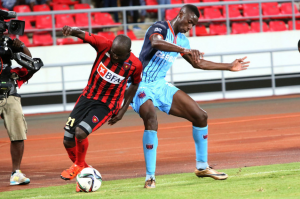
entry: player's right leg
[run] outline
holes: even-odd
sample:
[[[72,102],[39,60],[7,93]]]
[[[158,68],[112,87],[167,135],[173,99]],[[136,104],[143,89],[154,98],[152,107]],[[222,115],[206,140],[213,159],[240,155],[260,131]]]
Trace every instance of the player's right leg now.
[[[143,141],[143,145],[144,155],[146,166],[146,179],[144,188],[155,188],[155,180],[156,158],[156,154],[158,143],[157,132],[158,126],[157,117],[156,113],[155,108],[151,100],[147,100],[146,102],[142,104],[139,110],[139,113],[144,122],[145,130],[144,129]]]

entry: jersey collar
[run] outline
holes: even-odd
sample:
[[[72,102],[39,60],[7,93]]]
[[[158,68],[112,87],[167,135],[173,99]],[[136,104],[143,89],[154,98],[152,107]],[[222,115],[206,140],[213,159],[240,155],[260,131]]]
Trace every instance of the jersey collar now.
[[[177,37],[177,35],[175,35],[173,28],[171,25],[170,21],[169,20],[167,21],[170,31],[171,29],[171,31],[173,35],[174,39],[173,43],[175,43],[176,45],[177,41],[176,43]]]

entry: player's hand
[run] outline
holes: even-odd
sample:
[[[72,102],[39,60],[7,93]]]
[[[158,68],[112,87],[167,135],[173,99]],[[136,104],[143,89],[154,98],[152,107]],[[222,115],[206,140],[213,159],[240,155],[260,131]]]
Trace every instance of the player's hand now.
[[[183,53],[185,54],[189,54],[191,55],[193,60],[195,63],[199,63],[201,58],[202,60],[203,58],[204,53],[199,51],[200,50],[192,49],[185,49]]]
[[[62,30],[62,32],[64,36],[68,36],[72,35],[72,32],[73,28],[69,26],[65,25]]]
[[[121,120],[124,115],[125,111],[124,113],[121,109],[117,114],[118,115],[113,115],[109,121],[108,120],[108,125],[113,125],[119,121],[120,120]]]
[[[245,59],[248,57],[243,57],[245,58],[237,59],[233,62],[232,61],[232,65],[230,69],[228,70],[235,72],[245,70],[248,68],[250,61],[245,62]]]
[[[17,38],[16,37],[13,41],[13,42],[12,46],[16,48],[20,48],[25,46],[24,43]]]

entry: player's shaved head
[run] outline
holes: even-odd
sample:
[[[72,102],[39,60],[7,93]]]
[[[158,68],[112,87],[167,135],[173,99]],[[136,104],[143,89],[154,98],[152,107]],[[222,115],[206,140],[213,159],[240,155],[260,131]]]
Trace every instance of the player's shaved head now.
[[[129,50],[130,52],[131,46],[131,40],[128,36],[124,35],[118,35],[114,40],[112,45],[115,47],[119,48],[117,49],[122,49],[128,52]]]
[[[181,8],[180,12],[181,11],[185,13],[194,13],[197,17],[198,19],[200,15],[198,8],[196,6],[189,4],[185,5]]]

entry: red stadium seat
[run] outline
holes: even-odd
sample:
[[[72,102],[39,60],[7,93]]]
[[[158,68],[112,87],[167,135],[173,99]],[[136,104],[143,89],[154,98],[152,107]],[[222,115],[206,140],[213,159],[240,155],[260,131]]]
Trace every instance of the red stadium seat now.
[[[240,34],[249,33],[251,32],[247,23],[245,22],[242,22],[238,23],[232,23],[232,34]]]
[[[243,13],[244,17],[258,17],[256,18],[251,18],[252,20],[260,18],[259,17],[259,4],[243,4]]]
[[[204,19],[220,19],[224,20],[224,18],[221,14],[220,10],[218,8],[210,7],[206,7],[208,8],[204,8]]]
[[[52,29],[52,19],[51,15],[43,15],[36,18],[36,28],[39,29]]]
[[[187,4],[200,3],[200,0],[183,0],[184,3]]]
[[[242,16],[239,10],[239,5],[237,4],[233,5],[229,5],[228,7],[229,13],[228,16],[229,14],[229,18],[242,18]],[[225,18],[226,16],[226,8],[224,5],[223,10],[223,14]],[[242,19],[233,19],[236,20],[244,20]]]
[[[109,31],[107,32],[98,32],[98,35],[100,35],[110,40],[114,40],[116,36],[115,36],[114,32]]]
[[[74,9],[91,9],[90,5],[88,4],[75,4],[74,7]]]
[[[70,27],[75,26],[76,26],[73,18],[71,15],[67,15],[67,14],[65,15],[58,15],[54,18],[56,18],[56,28],[61,28],[65,26],[65,25],[72,26]]]
[[[273,18],[277,19],[279,18],[283,18],[279,16],[281,15],[278,5],[278,3],[277,2],[273,2],[271,3],[263,3],[262,6],[263,10],[262,11],[264,12],[262,12],[264,16],[269,16],[276,15],[270,18]]]
[[[81,27],[88,27],[89,22],[88,21],[88,14],[86,13],[79,13],[75,15],[75,22],[76,26]],[[93,25],[93,22],[92,23]]]
[[[175,8],[171,9],[167,9],[165,12],[165,19],[167,20],[171,20],[175,18],[178,14],[180,10],[180,8]]]
[[[80,39],[78,37],[76,41],[74,38],[58,38],[57,41],[57,45],[61,45],[76,44],[80,44],[84,42]]]
[[[182,0],[171,0],[171,4],[182,4]]]
[[[219,23],[213,23],[209,25],[210,29],[210,35],[226,35],[227,33],[227,29],[226,24],[222,23],[218,24]]]
[[[281,14],[286,15],[292,15],[292,3],[282,3],[281,5],[280,12],[281,10]],[[294,4],[294,13],[297,14],[300,12],[298,10],[296,4]]]
[[[219,0],[202,0],[203,3],[212,2],[219,2]]]
[[[48,5],[44,4],[40,5],[34,5],[33,10],[34,12],[38,12],[42,11],[47,12],[45,11],[50,11],[50,9]]]
[[[300,20],[296,20],[295,23],[295,28],[296,30],[300,30]],[[293,30],[293,22],[292,21],[288,21],[289,30]]]
[[[159,5],[158,4],[156,0],[145,0],[146,5],[150,5],[148,6],[152,5],[151,6],[155,5]],[[147,9],[146,11],[150,13],[153,13],[151,12],[156,13],[157,13],[157,9]]]
[[[269,23],[270,31],[284,31],[288,30],[284,22],[282,21],[272,21]]]
[[[35,29],[36,28],[33,28],[29,20],[25,20],[25,29],[27,32]]]
[[[118,25],[122,23],[118,23],[114,22],[114,21],[110,14],[108,13],[104,13],[96,12],[98,13],[94,13],[94,19],[93,23],[94,21],[93,25]]]
[[[196,27],[195,25],[195,30],[196,36],[205,36],[209,35],[207,31],[205,26],[203,25],[197,25]],[[190,36],[193,36],[193,29],[191,29],[190,32]]]
[[[127,36],[132,40],[137,40],[137,39],[133,31],[132,30],[128,30],[127,32]],[[117,35],[124,34],[124,31],[122,30],[118,31],[117,30]]]
[[[57,11],[58,10],[70,10],[70,7],[66,4],[53,4],[53,10]]]
[[[256,33],[256,32],[260,32],[260,22],[251,22],[251,32]],[[269,32],[270,30],[267,24],[265,23],[267,22],[263,22],[263,32]]]
[[[13,11],[17,12],[18,13],[24,13],[31,12],[30,7],[27,5],[16,5],[18,6],[14,6]],[[27,20],[31,22],[35,21],[35,16],[21,16],[17,18],[20,20],[22,20],[27,21]]]
[[[55,4],[63,4],[72,5],[80,3],[78,2],[80,1],[66,0],[52,0],[52,3]]]
[[[36,46],[44,46],[53,45],[53,40],[51,35],[49,34],[51,33],[36,33],[38,32],[34,33],[32,38],[33,40],[33,45]]]

